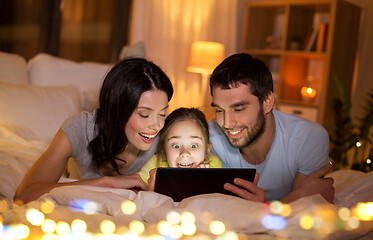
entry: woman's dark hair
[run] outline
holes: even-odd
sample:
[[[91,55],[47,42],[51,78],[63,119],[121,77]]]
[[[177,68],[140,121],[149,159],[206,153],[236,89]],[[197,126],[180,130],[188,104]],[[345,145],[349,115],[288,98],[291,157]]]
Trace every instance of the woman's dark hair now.
[[[129,119],[137,107],[142,93],[152,90],[159,90],[166,93],[169,102],[173,94],[173,89],[172,84],[166,74],[162,71],[160,67],[149,61],[141,58],[129,58],[123,60],[118,63],[109,71],[104,80],[101,89],[99,99],[99,107],[97,111],[95,123],[95,131],[97,135],[89,144],[89,150],[92,156],[92,160],[97,167],[102,166],[105,162],[110,162],[115,171],[118,172],[118,167],[114,158],[118,154],[122,152],[129,143],[124,130]]]
[[[273,90],[273,81],[272,76],[269,70],[265,64],[260,60],[251,56],[250,54],[244,53],[239,53],[230,56],[217,66],[213,72],[210,78],[210,86],[211,96],[213,91],[213,87],[219,87],[223,89],[231,89],[232,87],[236,87],[240,84],[244,84],[249,86],[254,96],[258,97],[260,103],[262,103],[265,99]]]
[[[165,121],[164,127],[162,129],[159,134],[158,150],[157,151],[161,156],[165,157],[165,152],[164,148],[167,136],[169,131],[175,123],[181,121],[189,119],[195,120],[201,128],[203,136],[203,140],[207,143],[209,143],[209,131],[208,124],[206,118],[206,117],[202,111],[196,108],[178,108],[168,115]],[[206,153],[208,149],[208,144],[206,144]]]

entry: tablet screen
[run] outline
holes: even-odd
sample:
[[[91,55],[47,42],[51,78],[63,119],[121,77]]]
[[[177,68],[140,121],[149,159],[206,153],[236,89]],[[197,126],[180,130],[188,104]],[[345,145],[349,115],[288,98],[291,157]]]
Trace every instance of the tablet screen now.
[[[221,193],[235,196],[235,194],[224,189],[223,185],[226,183],[233,183],[234,178],[241,178],[252,182],[254,180],[256,169],[234,168],[187,168],[189,169],[181,168],[158,168],[157,171],[154,191],[158,193],[166,195],[172,198],[175,202],[179,202],[183,199],[189,197],[201,194],[214,193]]]

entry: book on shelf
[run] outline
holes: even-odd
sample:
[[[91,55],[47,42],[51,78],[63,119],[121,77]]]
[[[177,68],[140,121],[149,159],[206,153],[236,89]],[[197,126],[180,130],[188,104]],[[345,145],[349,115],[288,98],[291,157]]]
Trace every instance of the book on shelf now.
[[[317,50],[315,51],[319,52],[323,52],[326,50],[327,34],[328,24],[323,22],[321,23],[315,24],[315,26],[311,27],[307,33],[307,34],[303,43],[302,49],[305,51]]]
[[[316,51],[319,52],[325,52],[326,50],[327,39],[328,25],[327,23],[320,23],[319,26],[319,30],[318,34],[317,39]]]

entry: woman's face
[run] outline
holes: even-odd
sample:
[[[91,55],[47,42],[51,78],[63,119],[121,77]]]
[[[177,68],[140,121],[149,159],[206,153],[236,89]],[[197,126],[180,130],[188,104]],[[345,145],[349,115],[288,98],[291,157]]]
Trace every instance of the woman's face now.
[[[166,93],[162,91],[156,90],[151,90],[143,93],[140,98],[139,103],[137,107],[127,123],[125,127],[125,133],[129,143],[138,149],[144,151],[149,149],[153,140],[160,130],[163,128],[166,115],[166,112],[168,108],[168,98]]]
[[[170,167],[179,168],[194,168],[200,165],[204,160],[206,156],[206,145],[201,128],[195,119],[187,119],[182,121],[176,122],[173,125],[170,129],[165,140],[165,146],[164,148],[166,155],[167,160]]]

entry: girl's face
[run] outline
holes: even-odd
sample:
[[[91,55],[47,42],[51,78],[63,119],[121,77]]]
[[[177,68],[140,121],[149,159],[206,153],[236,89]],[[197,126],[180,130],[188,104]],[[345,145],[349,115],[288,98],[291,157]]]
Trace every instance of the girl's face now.
[[[137,107],[132,115],[129,119],[125,127],[125,133],[129,143],[138,149],[144,151],[149,149],[153,140],[160,130],[163,128],[167,110],[168,106],[168,101],[167,94],[162,91],[153,90],[142,93],[140,98],[139,103]]]
[[[165,140],[165,146],[164,148],[166,155],[167,160],[170,167],[181,168],[194,168],[198,166],[203,162],[207,155],[206,150],[206,145],[201,128],[198,124],[196,120],[191,119],[187,119],[174,123],[169,130]]]

